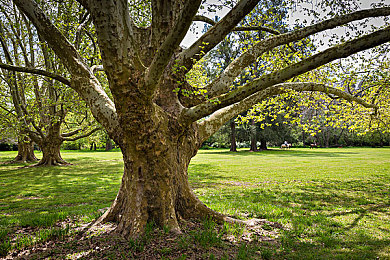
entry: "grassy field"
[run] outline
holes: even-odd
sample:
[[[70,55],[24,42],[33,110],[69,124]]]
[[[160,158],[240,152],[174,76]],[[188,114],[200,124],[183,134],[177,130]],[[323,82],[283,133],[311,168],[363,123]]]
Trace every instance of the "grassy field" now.
[[[282,150],[278,149],[254,153],[243,151],[232,153],[225,150],[202,150],[192,161],[189,168],[190,182],[196,194],[211,208],[239,218],[259,218],[282,223],[285,227],[276,233],[276,243],[264,243],[254,250],[261,252],[261,258],[269,259],[390,259],[390,148],[371,149],[367,148],[302,149]],[[32,243],[31,233],[14,236],[21,229],[32,229],[36,240],[40,241],[66,236],[70,228],[58,227],[54,224],[77,215],[79,222],[88,222],[101,214],[98,210],[109,206],[119,187],[123,165],[120,152],[97,152],[63,151],[63,158],[75,165],[63,167],[19,168],[21,165],[0,165],[0,253],[13,249],[20,249]],[[0,162],[4,162],[14,157],[16,152],[0,152]],[[253,253],[237,255],[237,259],[260,258]]]

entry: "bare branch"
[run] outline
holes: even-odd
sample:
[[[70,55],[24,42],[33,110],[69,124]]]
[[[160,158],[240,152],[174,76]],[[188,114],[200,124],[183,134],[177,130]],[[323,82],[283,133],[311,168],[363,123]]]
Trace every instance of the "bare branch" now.
[[[295,41],[297,41],[316,33],[343,25],[356,20],[359,20],[370,17],[377,17],[390,15],[390,7],[373,9],[359,11],[341,16],[335,17],[313,25],[300,29],[269,38],[258,43],[232,62],[217,79],[212,82],[207,88],[209,91],[208,96],[213,97],[219,95],[227,91],[234,80],[241,72],[246,67],[253,63],[257,58],[267,51],[271,50],[276,47]]]
[[[81,19],[79,26],[77,28],[75,39],[75,48],[78,49],[80,44],[82,30],[86,27],[89,22],[90,22],[89,15],[88,13],[85,13]]]
[[[98,71],[104,71],[104,69],[103,65],[93,65],[91,68],[92,73],[94,74]]]
[[[217,23],[213,20],[205,16],[201,15],[195,15],[193,21],[199,21],[207,23],[213,26]]]
[[[39,136],[44,139],[45,137],[45,136],[41,128],[36,125],[34,120],[33,118],[29,118],[31,119],[27,121],[25,117],[24,116],[23,120],[27,131],[38,136]],[[33,127],[37,132],[32,131],[28,126],[29,123],[31,123]],[[28,113],[25,107],[23,105],[22,108],[25,114],[28,115]]]
[[[232,31],[264,31],[272,34],[279,35],[280,33],[280,32],[271,28],[264,26],[237,26],[239,27],[235,27]],[[209,18],[201,15],[196,15],[193,20],[194,21],[201,21],[209,24],[213,26],[217,23],[216,22]]]
[[[194,61],[198,61],[199,60],[225,38],[225,36],[233,30],[236,26],[246,15],[252,11],[259,1],[260,0],[242,0],[227,14],[217,23],[204,34],[190,47],[182,52],[179,58],[179,62],[178,62],[181,66],[185,66],[187,70],[191,69]]]
[[[44,70],[31,68],[15,66],[6,64],[0,62],[0,68],[12,71],[22,72],[45,76],[58,81],[68,86],[71,86],[71,84],[70,80],[66,79],[67,78],[61,76]]]
[[[82,128],[79,128],[77,129],[67,133],[62,133],[61,136],[64,137],[69,137],[79,133],[79,132],[83,130]]]
[[[188,122],[193,122],[202,118],[226,106],[236,103],[245,98],[257,92],[265,89],[273,85],[282,83],[298,75],[302,74],[318,67],[339,58],[347,57],[357,52],[377,46],[386,42],[390,41],[390,25],[384,29],[375,32],[328,49],[299,62],[288,66],[285,68],[275,72],[266,75],[228,93],[218,97],[218,102],[211,102],[209,101],[198,105],[186,110],[182,115],[182,120]]]
[[[7,112],[6,116],[11,115],[15,118],[18,118],[17,115],[16,115],[10,110],[1,104],[0,103],[0,108]]]
[[[99,127],[95,128],[88,132],[82,135],[71,138],[61,136],[64,138],[61,138],[65,141],[75,141],[82,138],[90,136],[91,134],[97,131],[102,129],[102,127]]]
[[[331,94],[348,101],[352,102],[352,101],[357,103],[367,108],[373,108],[377,109],[377,105],[370,103],[367,102],[361,98],[350,94],[341,90],[324,84],[307,82],[286,82],[288,83],[284,83],[273,86],[274,88],[288,89],[301,92],[305,91],[316,92],[320,92],[328,94]]]
[[[19,89],[18,82],[16,79],[16,74],[13,70],[10,74],[6,73],[4,73],[7,80],[6,81],[10,89],[13,104],[16,112],[19,117],[23,116],[22,104],[23,104]],[[13,64],[13,62],[12,58],[5,41],[3,37],[2,36],[3,32],[2,31],[2,25],[0,22],[0,41],[2,48],[4,52],[6,62]],[[0,56],[0,63],[2,63],[2,59]]]
[[[39,33],[49,45],[56,53],[61,59],[69,70],[74,73],[79,69],[80,65],[85,67],[85,64],[82,64],[82,59],[74,47],[60,32],[51,22],[45,15],[42,11],[38,6],[36,2],[29,0],[14,0],[14,2],[19,8],[29,19],[35,26],[39,32]]]
[[[164,69],[170,60],[174,52],[179,46],[182,40],[185,36],[191,24],[191,22],[199,7],[201,3],[201,0],[194,1],[186,1],[185,5],[182,10],[176,24],[171,31],[159,48],[150,66],[147,70],[145,78],[146,86],[151,86],[152,91],[160,78],[164,71]]]

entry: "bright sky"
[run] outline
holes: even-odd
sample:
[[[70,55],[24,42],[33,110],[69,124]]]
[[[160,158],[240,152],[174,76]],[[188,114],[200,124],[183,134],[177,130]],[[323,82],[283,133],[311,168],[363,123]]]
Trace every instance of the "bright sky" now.
[[[189,47],[193,43],[202,35],[202,30],[204,27],[204,22],[195,22],[194,30],[189,31],[183,41],[181,45],[185,47]],[[299,8],[294,11],[289,13],[288,23],[292,26],[297,18],[301,21],[305,19],[309,22],[313,20],[312,17],[306,16],[304,14]],[[340,28],[330,31],[315,35],[315,39],[319,40],[322,39],[326,43],[329,35],[335,33],[339,35],[345,35],[347,28]],[[380,0],[356,0],[362,9],[370,8],[371,4],[381,2]],[[222,10],[218,10],[217,12],[212,14],[204,13],[202,14],[210,18],[217,16],[222,17],[228,13],[229,9],[224,7]],[[371,24],[380,26],[384,24],[383,19],[381,18],[373,18]],[[311,9],[312,5],[308,3],[308,4],[304,5],[300,5],[300,8],[306,7]],[[384,0],[382,1],[385,5],[390,5],[390,0]],[[216,0],[209,0],[208,3],[216,3]],[[322,47],[319,47],[319,50],[326,48],[326,46]]]

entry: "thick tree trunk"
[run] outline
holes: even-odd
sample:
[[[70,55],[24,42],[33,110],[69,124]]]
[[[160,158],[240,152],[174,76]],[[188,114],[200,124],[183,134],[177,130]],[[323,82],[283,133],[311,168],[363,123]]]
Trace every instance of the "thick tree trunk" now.
[[[42,152],[42,157],[40,161],[35,165],[33,166],[47,166],[66,165],[71,164],[62,159],[60,152],[60,149],[62,142],[60,139],[56,140],[57,139],[46,138],[46,140],[42,141],[40,145]]]
[[[26,135],[22,140],[18,140],[18,153],[16,157],[11,161],[14,162],[34,162],[38,160],[35,155],[34,152],[34,148],[33,143]]]
[[[197,138],[195,128],[175,136],[173,129],[169,129],[169,123],[161,121],[162,126],[157,123],[158,127],[166,127],[165,131],[151,132],[152,127],[138,130],[139,136],[147,138],[149,142],[142,142],[142,138],[134,139],[132,134],[125,135],[121,146],[124,163],[124,173],[119,191],[115,200],[109,209],[99,218],[95,224],[109,221],[118,222],[117,232],[125,237],[137,238],[142,234],[147,223],[152,221],[160,227],[169,227],[171,231],[180,233],[179,219],[202,218],[208,216],[219,222],[231,220],[220,213],[215,212],[202,203],[193,193],[189,185],[187,171],[191,159],[197,152],[201,144]]]
[[[252,152],[258,151],[257,147],[256,130],[255,122],[252,118],[251,122],[250,131],[251,136],[249,137],[251,138],[250,143],[250,151],[254,151]]]
[[[230,151],[235,152],[237,152],[236,137],[235,123],[233,119],[230,123],[231,131],[231,140]]]

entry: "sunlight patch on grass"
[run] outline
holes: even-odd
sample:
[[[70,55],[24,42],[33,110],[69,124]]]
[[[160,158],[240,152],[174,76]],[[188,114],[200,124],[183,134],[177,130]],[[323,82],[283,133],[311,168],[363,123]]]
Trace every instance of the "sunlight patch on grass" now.
[[[263,248],[259,250],[265,258],[296,259],[318,258],[325,259],[335,259],[390,258],[390,149],[352,148],[336,149],[295,149],[284,151],[278,149],[254,153],[241,150],[236,154],[225,150],[201,150],[191,162],[189,169],[190,185],[203,202],[213,209],[242,219],[253,218],[265,219],[282,223],[286,228],[279,237],[280,243],[276,249]],[[53,228],[54,223],[72,216],[78,217],[82,221],[87,222],[103,214],[98,210],[109,206],[114,199],[119,187],[123,171],[122,157],[120,152],[63,151],[63,158],[74,165],[63,167],[22,168],[16,164],[0,164],[0,238],[8,237],[21,227],[39,228],[43,230]],[[16,152],[0,152],[0,163],[15,158]],[[252,249],[243,245],[239,252],[244,258]],[[0,247],[0,253],[9,250],[10,245],[6,240]],[[200,236],[191,238],[202,242],[204,238]],[[183,240],[183,244],[193,242]]]

